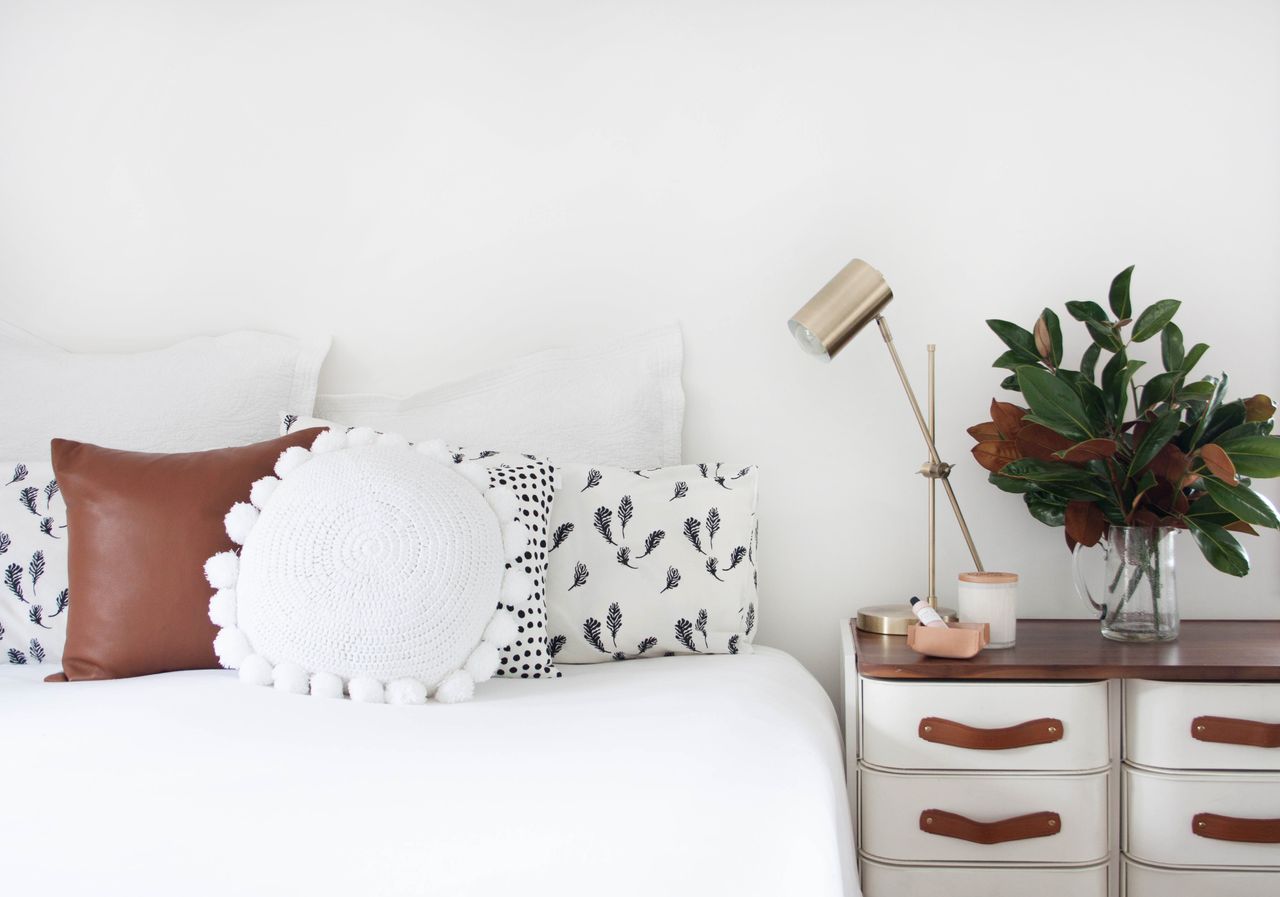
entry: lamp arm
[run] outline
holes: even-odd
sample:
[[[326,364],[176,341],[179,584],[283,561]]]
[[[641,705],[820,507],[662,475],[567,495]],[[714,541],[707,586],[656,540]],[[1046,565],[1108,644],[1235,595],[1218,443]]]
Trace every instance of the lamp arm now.
[[[931,470],[928,475],[934,479],[941,479],[951,507],[974,563],[978,572],[985,570],[973,539],[948,476],[951,467],[941,460],[933,437],[908,378],[906,371],[896,350],[891,332],[883,315],[876,315],[875,319],[889,352],[914,414],[927,447],[931,464]]]

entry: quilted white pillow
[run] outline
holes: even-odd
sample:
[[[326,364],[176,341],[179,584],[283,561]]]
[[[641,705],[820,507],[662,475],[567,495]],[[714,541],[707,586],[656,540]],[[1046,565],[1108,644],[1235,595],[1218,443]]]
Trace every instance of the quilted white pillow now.
[[[516,623],[502,606],[507,596],[528,592],[528,576],[506,562],[524,552],[529,537],[517,520],[517,499],[509,488],[491,488],[487,470],[472,461],[456,465],[442,443],[409,444],[405,439],[360,428],[350,432],[324,431],[308,449],[296,446],[282,453],[272,476],[253,484],[250,503],[236,503],[226,515],[226,531],[242,552],[224,552],[209,558],[205,575],[217,590],[210,602],[210,617],[220,629],[213,645],[221,663],[250,684],[273,684],[281,691],[370,702],[422,704],[429,695],[448,703],[470,699],[475,683],[490,679],[499,664],[499,649],[512,640]]]
[[[309,410],[313,405],[320,366],[328,350],[329,338],[302,340],[271,334],[246,331],[189,339],[158,350],[129,353],[74,353],[52,347],[11,326],[0,327],[0,383],[5,384],[0,406],[5,424],[0,430],[0,458],[48,459],[50,439],[58,436],[126,450],[157,452],[197,451],[262,441],[274,437],[273,415],[282,407]]]
[[[401,398],[371,395],[320,395],[316,401],[316,416],[416,438],[441,436],[458,445],[481,446],[503,451],[526,452],[560,463],[577,461],[635,469],[680,463],[684,399],[681,382],[682,348],[679,328],[670,326],[616,343],[571,349],[554,349],[519,358],[485,373]],[[298,412],[298,407],[282,404],[278,408]]]

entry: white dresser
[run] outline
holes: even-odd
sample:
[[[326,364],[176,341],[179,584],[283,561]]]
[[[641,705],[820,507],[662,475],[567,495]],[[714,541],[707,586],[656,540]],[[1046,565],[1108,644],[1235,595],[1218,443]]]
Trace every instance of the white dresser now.
[[[845,658],[843,684],[848,778],[864,897],[1193,897],[1280,897],[1280,622],[1186,621],[1178,643],[1124,646],[1102,639],[1093,621],[1020,621],[1015,649],[984,652],[972,661],[924,658],[907,649],[904,638],[857,632],[849,622],[841,625]]]

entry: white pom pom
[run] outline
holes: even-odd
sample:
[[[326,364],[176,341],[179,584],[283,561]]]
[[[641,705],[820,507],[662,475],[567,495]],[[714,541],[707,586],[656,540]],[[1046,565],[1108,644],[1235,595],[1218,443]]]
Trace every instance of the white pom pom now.
[[[513,616],[505,610],[498,610],[485,628],[483,640],[490,643],[496,647],[501,648],[510,645],[516,638],[518,634],[517,624]]]
[[[414,447],[416,451],[434,460],[444,463],[451,463],[452,459],[452,454],[442,440],[436,439],[432,439],[416,443]]]
[[[349,446],[361,446],[370,445],[376,442],[379,434],[371,428],[367,427],[355,427],[346,433]]]
[[[328,429],[317,435],[311,446],[311,453],[316,454],[322,454],[342,449],[347,446],[347,435],[343,431]]]
[[[320,672],[310,675],[310,693],[313,697],[341,699],[344,695],[344,683],[341,677],[331,673]]]
[[[405,437],[399,434],[393,433],[380,433],[377,438],[376,443],[383,446],[402,447],[408,447],[409,443]]]
[[[351,679],[348,685],[348,693],[353,701],[368,703],[383,703],[385,699],[384,689],[382,683],[376,679],[369,677],[362,676]]]
[[[445,677],[438,687],[434,695],[436,701],[449,704],[464,702],[470,700],[474,692],[474,679],[464,670],[457,670]]]
[[[501,523],[505,524],[516,519],[519,511],[519,502],[515,495],[510,489],[494,487],[485,493],[486,499]]]
[[[250,491],[250,503],[261,510],[269,500],[280,482],[279,478],[272,476],[268,476],[253,482]]]
[[[235,589],[220,589],[214,593],[210,600],[208,615],[212,623],[219,627],[235,627],[237,620],[236,616],[237,610],[237,597]]]
[[[272,684],[273,668],[269,661],[261,655],[251,654],[242,659],[239,670],[239,678],[242,683],[251,685],[266,686]]]
[[[225,627],[220,629],[214,640],[213,645],[216,654],[222,666],[229,669],[237,669],[245,658],[252,654],[252,648],[245,634],[236,627]]]
[[[522,555],[529,543],[529,535],[526,527],[521,521],[510,521],[502,524],[501,537],[506,557],[514,559]]]
[[[293,446],[284,450],[279,457],[274,467],[275,474],[281,478],[285,478],[309,459],[311,454],[308,449],[300,446]]]
[[[498,648],[489,642],[482,642],[468,658],[463,668],[476,683],[484,682],[492,678],[499,665],[500,659]]]
[[[465,461],[455,465],[454,469],[476,488],[482,492],[488,491],[490,485],[488,470],[477,462]]]
[[[309,692],[309,676],[306,670],[296,663],[290,662],[281,662],[274,667],[272,677],[273,684],[276,690],[286,693],[304,695]]]
[[[504,604],[513,605],[527,600],[534,587],[532,578],[522,571],[513,568],[506,571],[503,577],[500,594],[500,598]]]
[[[251,504],[243,502],[236,502],[224,517],[224,526],[228,536],[233,542],[243,545],[257,520],[259,513],[258,509]]]
[[[422,682],[411,678],[401,678],[389,682],[386,687],[386,699],[388,703],[400,705],[418,705],[425,704],[427,700],[427,688]]]
[[[224,551],[214,555],[205,562],[204,570],[207,581],[216,589],[234,588],[238,578],[238,557],[233,551]]]

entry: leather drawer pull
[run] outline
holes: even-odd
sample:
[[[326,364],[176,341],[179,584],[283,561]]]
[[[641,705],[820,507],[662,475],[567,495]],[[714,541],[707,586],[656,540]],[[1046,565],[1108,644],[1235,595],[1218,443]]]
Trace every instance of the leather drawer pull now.
[[[1191,732],[1193,739],[1208,742],[1269,748],[1280,748],[1280,724],[1269,723],[1240,719],[1211,716],[1199,716],[1192,721]]]
[[[1198,836],[1212,839],[1237,842],[1275,844],[1280,842],[1280,819],[1265,819],[1232,817],[1209,813],[1199,813],[1192,818],[1192,832]]]
[[[1052,718],[1041,718],[1005,728],[981,729],[942,718],[928,717],[919,721],[918,736],[925,741],[963,748],[981,750],[1002,750],[1056,742],[1063,738],[1064,726],[1061,720]]]
[[[958,814],[936,809],[928,809],[921,812],[919,824],[920,830],[927,833],[987,845],[1051,836],[1059,833],[1062,826],[1059,814],[1055,812],[1040,812],[987,823],[979,822]]]

